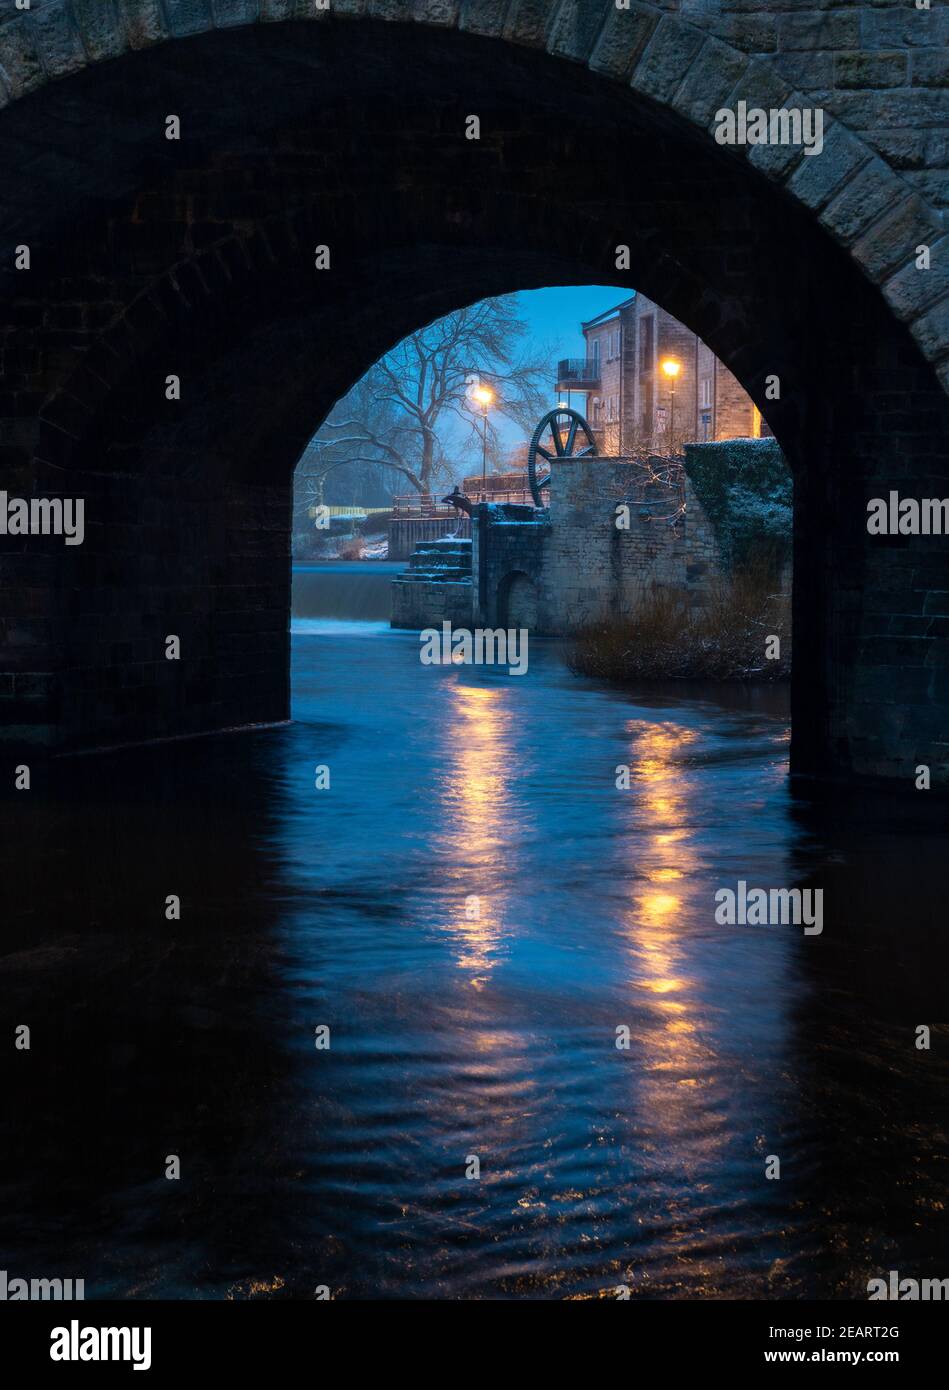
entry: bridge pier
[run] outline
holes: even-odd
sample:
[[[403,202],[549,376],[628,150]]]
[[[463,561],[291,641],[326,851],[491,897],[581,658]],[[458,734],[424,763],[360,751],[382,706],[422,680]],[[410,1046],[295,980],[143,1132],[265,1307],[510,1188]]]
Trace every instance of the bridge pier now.
[[[944,538],[867,536],[866,501],[895,487],[916,498],[949,494],[949,306],[943,201],[916,98],[936,92],[825,87],[827,53],[800,58],[812,36],[779,3],[760,6],[775,33],[767,54],[716,12],[687,18],[636,5],[634,19],[601,4],[557,5],[551,26],[531,23],[536,6],[512,6],[509,29],[479,5],[410,7],[432,24],[340,17],[285,22],[243,23],[257,6],[108,6],[115,27],[79,36],[75,6],[47,0],[41,12],[0,15],[4,209],[0,215],[0,487],[17,496],[85,497],[86,540],[68,552],[56,536],[0,536],[0,717],[9,740],[70,748],[283,718],[288,709],[289,497],[293,465],[335,401],[405,333],[477,298],[547,285],[614,283],[660,303],[710,345],[765,414],[795,475],[793,766],[820,775],[907,777],[919,761],[949,779],[948,581]],[[792,96],[778,59],[794,52],[803,97],[821,93],[832,115],[820,157],[782,146],[729,151],[713,142],[713,111],[730,98],[769,108]],[[943,16],[922,17],[911,41],[873,4],[834,17],[836,70],[854,81],[882,38],[925,79],[944,52]],[[465,139],[465,114],[477,110],[482,139]],[[169,110],[181,117],[181,140],[164,139]],[[181,637],[181,661],[165,659],[166,636]],[[141,30],[125,18],[148,10],[155,24]],[[930,270],[916,268],[919,245],[930,247]]]

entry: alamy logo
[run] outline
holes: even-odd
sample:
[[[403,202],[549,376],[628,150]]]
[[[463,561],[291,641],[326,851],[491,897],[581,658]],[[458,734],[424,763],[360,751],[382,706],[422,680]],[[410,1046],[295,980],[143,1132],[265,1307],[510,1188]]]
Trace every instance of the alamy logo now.
[[[463,664],[508,666],[510,675],[524,675],[528,668],[528,631],[524,629],[453,629],[450,622],[444,621],[440,630],[433,628],[424,629],[420,634],[420,660],[422,664],[431,665]]]
[[[75,1319],[67,1326],[54,1327],[51,1332],[50,1360],[59,1361],[132,1361],[134,1370],[148,1370],[151,1365],[151,1328],[81,1326]]]
[[[823,108],[749,108],[745,101],[739,101],[736,109],[722,108],[715,113],[715,140],[721,145],[803,145],[806,156],[821,154],[823,147]]]
[[[929,1279],[917,1280],[913,1278],[900,1279],[898,1272],[891,1269],[888,1273],[888,1281],[881,1277],[873,1278],[867,1282],[868,1301],[886,1300],[895,1301],[938,1301],[949,1300],[949,1279]]]
[[[747,881],[740,880],[736,890],[723,888],[716,891],[715,900],[718,905],[715,912],[715,921],[721,925],[803,925],[805,935],[820,935],[823,929],[822,901],[823,889],[748,888]]]
[[[84,538],[84,499],[57,498],[23,498],[9,497],[5,490],[0,492],[0,535],[44,535],[51,534],[64,536],[66,545],[81,545]]]
[[[19,1277],[9,1278],[6,1270],[0,1270],[0,1301],[68,1301],[84,1299],[84,1280],[25,1278]]]
[[[867,530],[870,535],[949,535],[949,498],[939,499],[900,498],[898,491],[891,490],[886,498],[873,498],[867,504]]]

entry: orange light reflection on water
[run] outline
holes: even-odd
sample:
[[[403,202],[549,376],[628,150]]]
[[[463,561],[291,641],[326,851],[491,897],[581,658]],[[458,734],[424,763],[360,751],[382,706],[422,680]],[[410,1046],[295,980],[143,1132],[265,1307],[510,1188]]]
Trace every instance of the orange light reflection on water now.
[[[458,968],[471,974],[471,986],[481,988],[497,958],[503,938],[503,918],[509,845],[513,842],[509,780],[515,733],[509,693],[504,687],[470,685],[454,681],[446,682],[446,696],[452,707],[442,727],[450,731],[451,738],[437,791],[444,818],[438,839],[441,874],[456,899],[446,926],[456,945]]]

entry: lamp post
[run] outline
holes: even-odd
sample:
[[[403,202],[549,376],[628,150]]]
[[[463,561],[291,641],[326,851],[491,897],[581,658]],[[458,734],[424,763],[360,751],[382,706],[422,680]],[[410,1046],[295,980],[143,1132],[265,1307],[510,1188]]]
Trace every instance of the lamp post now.
[[[486,440],[488,409],[494,398],[494,392],[488,387],[479,384],[471,393],[473,399],[480,405],[482,414],[482,483],[481,500],[486,501]]]
[[[670,412],[669,451],[670,455],[674,453],[675,444],[674,437],[674,420],[675,386],[676,380],[681,370],[681,363],[674,358],[668,357],[661,362],[661,367],[670,384]]]

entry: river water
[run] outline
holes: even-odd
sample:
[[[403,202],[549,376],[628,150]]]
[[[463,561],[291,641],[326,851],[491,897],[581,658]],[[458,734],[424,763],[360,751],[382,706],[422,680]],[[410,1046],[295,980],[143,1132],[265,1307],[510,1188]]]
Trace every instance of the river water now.
[[[940,829],[895,828],[887,811],[826,809],[789,786],[786,694],[773,690],[613,690],[568,674],[555,645],[534,644],[526,677],[491,668],[421,666],[417,634],[389,631],[352,566],[298,575],[293,644],[294,724],[283,728],[61,761],[4,815],[6,910],[0,930],[0,977],[7,1031],[0,1124],[0,1253],[9,1275],[85,1277],[88,1297],[309,1297],[322,1285],[336,1297],[605,1297],[623,1283],[638,1297],[866,1298],[866,1280],[894,1267],[905,1277],[945,1277],[947,1012],[941,1012],[946,961]],[[759,886],[823,885],[825,930],[717,925],[713,893],[742,879]],[[8,1040],[16,1023],[31,1026],[31,1050],[16,1053]],[[933,1025],[931,1050],[915,1047],[917,1024]],[[164,915],[170,894],[181,899],[180,921]],[[616,789],[618,767],[629,767],[629,790]],[[316,767],[329,768],[330,787],[316,788]]]

